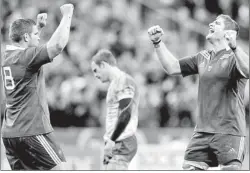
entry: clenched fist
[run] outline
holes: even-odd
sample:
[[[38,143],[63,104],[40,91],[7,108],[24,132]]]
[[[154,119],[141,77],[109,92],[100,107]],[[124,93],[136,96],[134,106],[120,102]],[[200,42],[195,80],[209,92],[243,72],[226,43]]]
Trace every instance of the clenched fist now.
[[[225,37],[227,41],[230,48],[232,49],[236,48],[236,42],[237,32],[233,30],[227,30],[225,33]]]
[[[62,15],[72,15],[73,13],[74,8],[73,4],[65,4],[60,7],[60,8]]]
[[[40,28],[42,28],[46,26],[47,18],[47,13],[41,13],[37,15],[37,26]]]
[[[159,43],[161,41],[161,37],[164,33],[162,29],[159,25],[155,25],[157,26],[153,26],[148,29],[148,34],[151,41],[155,44],[155,43]]]

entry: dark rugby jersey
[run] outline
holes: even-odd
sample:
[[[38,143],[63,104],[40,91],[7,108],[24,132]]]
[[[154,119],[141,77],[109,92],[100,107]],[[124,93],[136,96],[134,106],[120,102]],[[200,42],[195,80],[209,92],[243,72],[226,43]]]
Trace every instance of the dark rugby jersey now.
[[[7,46],[6,50],[3,54],[2,68],[5,93],[6,97],[6,109],[3,122],[2,131],[2,137],[6,137],[10,138],[15,137],[29,136],[34,135],[48,133],[53,131],[50,121],[49,112],[46,97],[45,86],[45,82],[43,74],[43,69],[42,65],[50,62],[47,50],[46,45],[36,47],[31,47],[24,49],[18,47],[12,46]]]
[[[243,103],[244,97],[244,91],[247,80],[237,65],[235,55],[231,49],[223,49],[215,54],[213,51],[202,51],[197,54],[196,55],[184,58],[179,61],[181,72],[184,77],[193,74],[199,74],[198,107],[199,111],[196,123],[195,131],[199,132],[220,133],[225,134],[229,134],[241,136],[245,136],[246,134],[245,108]]]

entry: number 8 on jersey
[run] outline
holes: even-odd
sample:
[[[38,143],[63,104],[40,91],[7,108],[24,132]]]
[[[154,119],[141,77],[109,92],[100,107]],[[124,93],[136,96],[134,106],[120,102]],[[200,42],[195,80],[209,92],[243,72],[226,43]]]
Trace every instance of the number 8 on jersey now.
[[[3,76],[4,81],[4,85],[7,91],[8,90],[12,90],[16,87],[15,86],[14,80],[12,76],[11,69],[9,66],[5,66],[7,67],[3,67],[3,74],[4,78]]]

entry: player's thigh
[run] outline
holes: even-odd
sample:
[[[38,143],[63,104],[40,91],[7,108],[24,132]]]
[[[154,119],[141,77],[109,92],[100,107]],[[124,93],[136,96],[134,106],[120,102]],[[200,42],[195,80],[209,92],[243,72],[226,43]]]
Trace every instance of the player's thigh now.
[[[220,165],[226,165],[231,162],[235,161],[241,163],[243,162],[245,153],[246,151],[246,145],[245,137],[231,135],[217,134],[216,134],[214,138],[212,143],[210,145],[214,152],[216,154]]]
[[[212,160],[209,152],[209,143],[212,136],[212,134],[195,132],[192,137],[187,147],[185,152],[183,166],[182,166],[184,170],[193,169],[192,167],[195,167],[199,169],[207,169],[210,164],[212,164],[213,160]]]
[[[19,158],[17,152],[17,145],[21,144],[20,143],[19,138],[3,138],[3,143],[5,147],[5,151],[7,159],[12,170],[25,170],[24,166],[23,166],[22,162]]]
[[[129,164],[134,157],[137,151],[137,140],[135,135],[134,135],[116,143],[113,152],[112,150],[113,157],[110,159],[108,164],[106,165],[104,165],[104,169],[107,170],[127,170],[129,165]]]
[[[137,151],[137,145],[138,147],[136,136],[134,135],[132,136],[127,138],[123,140],[116,143],[113,152],[114,155],[118,155],[117,159],[124,160],[128,162],[132,162],[131,161],[134,157]]]
[[[32,163],[33,169],[42,170],[49,170],[60,164],[65,161],[65,158],[60,148],[56,143],[52,134],[50,133],[51,134],[38,135],[34,136],[26,137],[23,138],[23,143],[25,144],[26,148],[25,152],[23,152],[22,157],[23,162],[28,165],[28,164]]]

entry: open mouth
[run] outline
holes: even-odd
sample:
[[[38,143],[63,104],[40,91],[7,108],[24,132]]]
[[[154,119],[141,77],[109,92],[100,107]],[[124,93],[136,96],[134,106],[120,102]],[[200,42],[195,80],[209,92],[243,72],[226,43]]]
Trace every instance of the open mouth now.
[[[211,28],[209,28],[209,32],[212,33],[214,33],[214,30]]]

